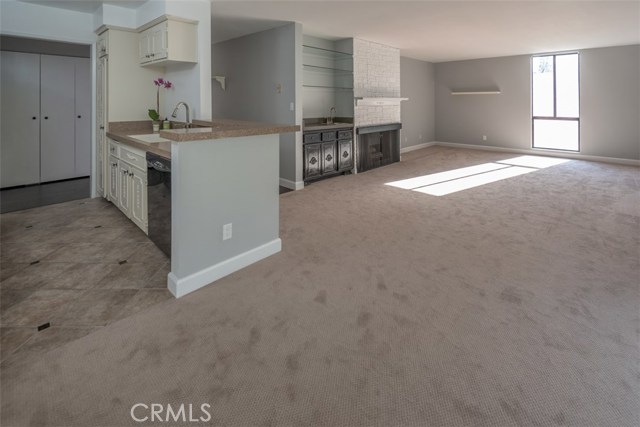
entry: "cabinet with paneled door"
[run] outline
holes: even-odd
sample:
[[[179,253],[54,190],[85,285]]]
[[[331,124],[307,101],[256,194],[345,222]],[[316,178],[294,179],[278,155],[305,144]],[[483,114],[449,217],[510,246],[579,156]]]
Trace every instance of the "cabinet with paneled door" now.
[[[113,140],[109,139],[109,186],[108,199],[115,205],[133,222],[146,233],[148,228],[147,209],[147,176],[145,152]]]
[[[169,18],[163,21],[149,27],[139,33],[139,59],[140,65],[161,65],[174,62],[189,63],[197,63],[197,23]]]
[[[320,132],[316,131],[304,132],[303,137],[303,143],[304,181],[308,182],[313,180],[347,172],[353,168],[353,133],[351,128]]]

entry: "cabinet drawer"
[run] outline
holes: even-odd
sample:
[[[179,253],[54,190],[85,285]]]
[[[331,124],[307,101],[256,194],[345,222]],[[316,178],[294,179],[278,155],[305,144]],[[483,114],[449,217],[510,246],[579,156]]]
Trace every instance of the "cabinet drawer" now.
[[[352,137],[352,131],[348,130],[349,131],[345,130],[346,131],[338,131],[338,139],[351,139]]]
[[[303,139],[304,143],[309,143],[320,142],[321,140],[321,134],[319,133],[305,133]]]
[[[120,149],[120,159],[128,163],[141,169],[146,171],[147,165],[145,156],[139,154],[128,148],[122,147]]]
[[[119,157],[120,152],[119,149],[120,148],[118,143],[114,141],[110,140],[108,140],[108,147],[109,153],[107,154],[117,157]]]
[[[323,132],[322,135],[322,141],[333,141],[337,139],[337,133],[336,131],[333,131],[329,132]]]

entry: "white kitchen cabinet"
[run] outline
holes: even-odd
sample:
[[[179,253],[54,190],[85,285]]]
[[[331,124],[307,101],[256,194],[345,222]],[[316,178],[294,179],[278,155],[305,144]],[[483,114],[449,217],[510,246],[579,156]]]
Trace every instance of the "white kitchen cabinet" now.
[[[117,204],[120,210],[129,218],[131,214],[131,205],[130,182],[131,166],[125,162],[121,161],[118,164],[118,171],[120,183],[119,188],[119,192]]]
[[[172,19],[168,19],[143,30],[139,35],[139,56],[140,64],[145,66],[150,65],[162,65],[175,62],[186,63],[197,63],[197,23],[185,22]]]
[[[0,188],[32,184],[40,182],[40,55],[14,52],[2,51],[0,55],[0,76],[1,82],[0,99],[0,114],[2,121],[0,128]]]
[[[107,176],[107,142],[106,137],[107,115],[107,77],[108,57],[104,56],[97,61],[96,68],[96,170],[94,178],[96,183],[96,191],[98,196],[103,196],[108,199],[108,193],[105,189],[105,176]],[[105,38],[107,34],[103,33]]]
[[[111,155],[108,159],[109,159],[108,170],[108,200],[112,201],[114,204],[118,205],[120,185],[120,177],[118,171],[118,160],[115,156]]]
[[[147,181],[146,170],[141,170],[132,166],[130,178],[131,204],[130,219],[144,231],[147,232],[148,217],[147,210]]]
[[[108,55],[109,51],[109,41],[107,32],[104,32],[100,34],[99,33],[96,44],[97,56],[100,58],[105,56]]]
[[[109,161],[109,189],[108,199],[115,205],[133,222],[146,233],[148,229],[147,206],[147,182],[146,153],[130,146],[108,139]]]

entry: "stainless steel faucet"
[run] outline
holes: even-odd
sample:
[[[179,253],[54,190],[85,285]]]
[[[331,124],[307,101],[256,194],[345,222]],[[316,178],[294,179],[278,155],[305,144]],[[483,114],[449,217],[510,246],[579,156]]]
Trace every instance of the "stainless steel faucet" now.
[[[176,118],[178,110],[180,106],[184,106],[185,107],[186,115],[186,126],[184,127],[188,128],[191,126],[190,115],[190,110],[189,106],[186,102],[180,101],[176,106],[171,116],[174,118]]]
[[[335,107],[331,107],[329,111],[329,116],[327,119],[327,124],[333,124],[335,115],[336,109]]]

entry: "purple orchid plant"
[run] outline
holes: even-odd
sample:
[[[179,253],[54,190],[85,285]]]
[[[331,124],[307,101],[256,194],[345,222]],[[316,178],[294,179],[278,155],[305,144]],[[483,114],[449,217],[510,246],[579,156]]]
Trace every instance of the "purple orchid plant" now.
[[[159,94],[161,88],[169,89],[173,87],[173,85],[170,81],[166,80],[161,77],[154,80],[154,84],[157,88],[156,105],[157,109],[149,109],[148,112],[149,117],[154,121],[158,121],[160,119],[159,106]]]

